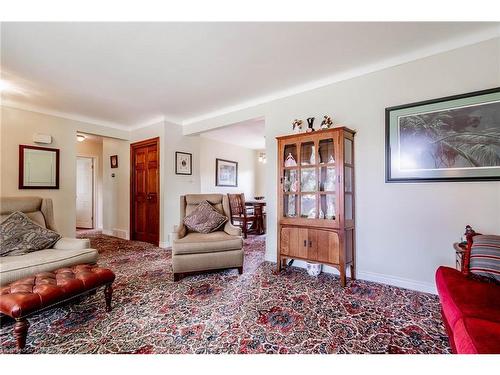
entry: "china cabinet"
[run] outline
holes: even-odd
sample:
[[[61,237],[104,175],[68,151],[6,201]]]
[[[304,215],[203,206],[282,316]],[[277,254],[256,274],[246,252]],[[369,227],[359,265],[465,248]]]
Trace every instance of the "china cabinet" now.
[[[350,267],[351,279],[355,278],[354,166],[354,131],[343,126],[330,129],[278,137],[278,236],[278,272],[285,266],[289,260],[295,259],[324,264],[338,269],[342,286],[346,285],[346,266]]]

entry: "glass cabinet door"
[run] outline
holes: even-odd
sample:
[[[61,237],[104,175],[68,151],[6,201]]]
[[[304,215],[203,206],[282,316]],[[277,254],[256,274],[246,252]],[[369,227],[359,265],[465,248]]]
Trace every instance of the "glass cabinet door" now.
[[[293,218],[297,217],[298,209],[297,205],[298,199],[297,200],[298,195],[296,194],[286,194],[286,192],[283,196],[283,217],[288,218]]]
[[[298,154],[297,151],[297,145],[295,144],[288,144],[284,146],[283,160],[283,167],[287,168],[290,167],[297,167]]]
[[[317,186],[316,169],[317,168],[314,167],[310,168],[301,168],[300,172],[301,178],[301,192],[304,193],[309,193],[316,192],[317,190]]]
[[[316,156],[315,145],[313,141],[307,141],[309,142],[305,142],[301,143],[301,163],[300,161],[301,166],[315,165],[316,163]]]
[[[328,138],[326,139],[321,139],[319,142],[319,164],[334,164],[335,162],[334,146],[334,142],[333,138]]]
[[[343,139],[344,147],[344,214],[344,218],[346,225],[352,225],[354,218],[354,199],[353,195],[354,189],[354,156],[353,143],[352,139],[350,139],[348,134],[345,134]]]
[[[300,210],[300,214],[301,218],[314,219],[318,218],[318,216],[316,210],[316,194],[307,194],[303,193],[302,195],[301,193]]]

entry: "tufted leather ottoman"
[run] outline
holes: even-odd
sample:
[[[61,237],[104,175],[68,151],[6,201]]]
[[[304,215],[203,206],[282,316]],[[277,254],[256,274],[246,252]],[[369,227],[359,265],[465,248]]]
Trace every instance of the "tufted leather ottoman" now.
[[[26,318],[31,315],[53,306],[95,290],[104,285],[104,291],[107,311],[111,311],[112,284],[116,276],[111,270],[92,265],[84,264],[49,272],[40,273],[33,276],[16,281],[0,289],[0,312],[15,319],[14,334],[19,349],[24,348],[29,325]]]

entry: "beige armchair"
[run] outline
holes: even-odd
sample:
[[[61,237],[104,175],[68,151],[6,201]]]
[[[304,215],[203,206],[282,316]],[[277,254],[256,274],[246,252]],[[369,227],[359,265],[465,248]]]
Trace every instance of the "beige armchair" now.
[[[61,238],[52,248],[33,252],[24,255],[0,257],[0,286],[5,285],[12,282],[38,273],[51,271],[63,267],[86,263],[96,263],[98,256],[97,250],[90,248],[90,241],[87,239]],[[56,231],[54,220],[52,200],[38,197],[2,197],[0,200],[0,222],[2,221],[12,213],[18,211],[25,213],[31,220],[40,225],[51,230]]]
[[[229,203],[226,195],[220,194],[192,194],[180,197],[180,224],[177,231],[177,238],[173,240],[172,253],[172,258],[174,281],[178,281],[183,274],[192,273],[202,271],[215,270],[231,268],[237,268],[241,275],[243,271],[243,240],[241,236],[241,229],[232,225],[229,219],[230,215]],[[220,230],[206,234],[198,233],[189,231],[182,221],[188,215],[204,200],[210,202],[218,212],[228,217],[228,220]]]

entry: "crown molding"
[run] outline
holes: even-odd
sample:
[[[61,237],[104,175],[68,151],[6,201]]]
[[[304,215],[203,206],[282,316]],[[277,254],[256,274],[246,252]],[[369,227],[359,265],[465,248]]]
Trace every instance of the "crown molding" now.
[[[66,119],[100,126],[124,131],[128,131],[131,129],[128,127],[117,123],[105,121],[99,119],[83,116],[78,114],[62,112],[58,111],[51,110],[41,107],[28,105],[24,104],[14,101],[6,100],[2,100],[1,106],[43,114]]]
[[[229,106],[222,109],[186,119],[182,123],[182,125],[190,125],[224,115],[253,107],[323,87],[336,83],[393,67],[460,48],[500,37],[500,25],[481,31],[438,43],[407,53],[398,55],[381,61],[376,63],[338,73],[319,80],[312,81],[283,90],[249,100],[233,106]]]

